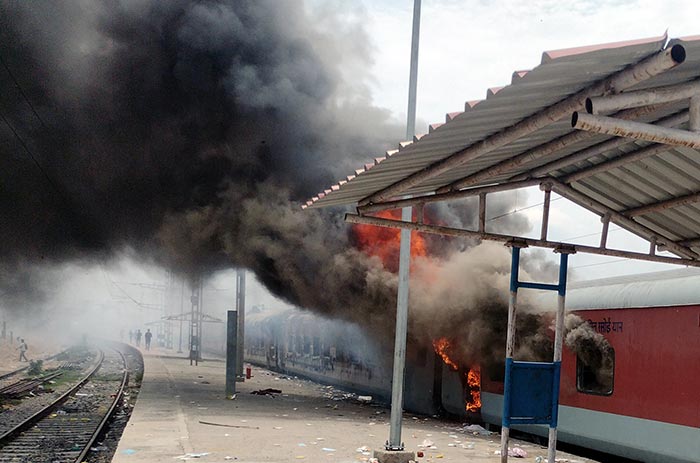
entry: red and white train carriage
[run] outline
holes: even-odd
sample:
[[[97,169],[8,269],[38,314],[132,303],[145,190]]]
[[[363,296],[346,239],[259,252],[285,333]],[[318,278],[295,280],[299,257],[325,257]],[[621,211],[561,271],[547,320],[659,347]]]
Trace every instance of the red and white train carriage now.
[[[683,269],[673,271],[598,280],[570,285],[567,295],[567,310],[575,312],[606,338],[612,347],[612,375],[601,381],[579,361],[569,349],[564,350],[560,386],[559,437],[560,441],[647,462],[700,462],[700,269]],[[485,422],[500,426],[504,384],[482,377],[482,416]],[[527,432],[546,435],[547,428],[534,426],[513,427]]]

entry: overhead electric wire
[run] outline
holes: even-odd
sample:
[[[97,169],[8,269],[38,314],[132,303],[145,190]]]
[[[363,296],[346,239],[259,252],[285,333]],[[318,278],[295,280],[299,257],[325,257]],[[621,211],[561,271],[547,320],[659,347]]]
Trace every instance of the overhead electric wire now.
[[[529,205],[519,209],[514,209],[506,213],[489,218],[487,221],[491,221],[529,209],[544,205],[544,201],[535,204]],[[572,269],[571,270],[604,265],[627,261],[630,259],[620,258],[608,261],[582,265],[569,268]],[[561,241],[569,241],[577,239],[585,238],[602,234],[602,231],[571,237],[565,238]],[[609,233],[623,230],[623,228],[613,228],[608,231]],[[550,200],[550,203],[564,198],[561,196]]]
[[[61,197],[65,202],[65,199],[62,192],[54,182],[39,162],[37,158],[29,148],[27,144],[14,127],[7,119],[4,114],[0,110],[0,118],[11,131],[15,137],[29,156],[35,165],[43,175],[51,186]]]
[[[4,59],[0,52],[0,62],[4,68],[5,68],[16,87],[20,94],[31,110],[35,116],[39,121],[45,130],[48,132],[49,130],[47,126],[36,110],[31,102],[27,96],[24,92],[18,81]]]
[[[108,280],[110,284],[117,288],[122,294],[139,307],[148,309],[153,310],[160,310],[160,304],[150,304],[144,303],[136,299],[129,294],[126,290],[121,287],[109,276],[104,268],[101,265],[100,268],[103,273],[104,277]]]
[[[85,234],[85,226],[81,223],[81,219],[85,218],[82,212],[74,205],[70,195],[55,182],[30,148],[28,144],[8,119],[2,111],[2,107],[0,105],[0,118],[11,131],[29,157],[53,190],[55,191],[63,205],[64,210],[68,218],[68,223],[74,225],[67,228],[67,232],[69,236],[73,237],[76,229]],[[7,72],[22,98],[28,106],[48,136],[55,140],[55,137],[42,118],[23,89],[18,80],[2,55],[0,53],[0,63]]]
[[[576,236],[572,237],[565,238],[561,241],[569,241],[577,239],[600,235],[602,234],[602,231],[598,232],[595,232],[583,235]],[[609,229],[609,233],[617,231],[622,230],[622,228],[612,228],[614,229]]]
[[[521,208],[520,209],[516,208],[506,213],[501,214],[487,219],[487,221],[491,221],[499,219],[525,210],[544,205],[544,201]],[[563,199],[563,197],[560,197],[550,200],[550,203],[558,200]]]

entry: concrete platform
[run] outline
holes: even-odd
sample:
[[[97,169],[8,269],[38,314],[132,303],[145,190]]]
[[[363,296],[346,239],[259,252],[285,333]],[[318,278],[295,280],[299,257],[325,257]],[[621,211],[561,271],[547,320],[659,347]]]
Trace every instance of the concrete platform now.
[[[234,400],[224,399],[224,363],[219,361],[190,366],[188,360],[165,353],[144,352],[145,372],[142,387],[132,416],[113,459],[114,463],[167,462],[192,459],[201,462],[356,462],[369,461],[374,450],[381,450],[389,434],[389,409],[371,404],[363,404],[342,396],[340,391],[304,380],[287,377],[253,366],[253,378],[237,385],[238,393]],[[405,414],[402,437],[407,451],[423,452],[423,457],[415,457],[418,462],[498,462],[499,435],[481,436],[466,432],[459,423]],[[527,458],[510,460],[534,462],[537,456],[546,457],[546,448],[529,443],[513,441],[527,452]],[[593,460],[562,454],[558,455],[563,461],[589,463]],[[279,389],[283,393],[272,396],[250,394],[265,388]]]

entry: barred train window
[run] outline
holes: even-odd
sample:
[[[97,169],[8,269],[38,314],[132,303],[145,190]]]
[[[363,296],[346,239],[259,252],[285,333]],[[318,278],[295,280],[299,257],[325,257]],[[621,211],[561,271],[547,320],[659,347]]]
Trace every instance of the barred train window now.
[[[584,360],[581,356],[577,356],[577,390],[583,393],[599,395],[611,395],[613,392],[614,380],[615,350],[611,347]]]

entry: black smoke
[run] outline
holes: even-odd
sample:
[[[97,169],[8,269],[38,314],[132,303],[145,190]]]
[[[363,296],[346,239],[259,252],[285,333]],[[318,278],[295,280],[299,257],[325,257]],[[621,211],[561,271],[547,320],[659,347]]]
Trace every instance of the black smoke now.
[[[192,277],[228,266],[248,266],[276,293],[296,303],[312,303],[294,288],[294,280],[316,279],[321,262],[343,251],[346,233],[337,211],[301,212],[298,204],[385,147],[386,140],[397,141],[400,130],[388,120],[389,112],[373,107],[360,86],[368,75],[358,74],[349,82],[345,73],[370,64],[366,36],[341,13],[325,16],[322,24],[298,2],[284,1],[129,1],[121,2],[4,2],[0,16],[0,86],[1,211],[0,259],[6,269],[35,264],[109,258],[127,247]]]
[[[390,120],[389,112],[372,105],[367,85],[371,64],[371,42],[361,27],[362,13],[347,9],[312,11],[302,2],[287,0],[213,0],[87,1],[70,2],[20,1],[0,3],[0,211],[0,270],[2,291],[19,301],[21,295],[41,295],[41,269],[65,262],[94,263],[118,257],[125,251],[194,279],[223,268],[246,267],[274,294],[296,305],[391,331],[397,279],[379,260],[353,248],[341,209],[302,211],[299,204],[400,140],[402,129]],[[412,301],[429,313],[438,306],[455,312],[470,325],[474,343],[503,345],[501,332],[496,329],[479,338],[483,326],[503,322],[504,302],[489,296],[506,289],[493,284],[488,272],[507,273],[508,266],[499,258],[499,267],[480,271],[489,290],[473,300],[444,302],[442,297],[454,288],[420,299],[420,284]],[[429,239],[441,259],[465,265],[472,242]],[[472,225],[475,219],[464,204],[434,207],[432,215],[437,223]],[[514,215],[493,223],[494,229],[511,232],[528,228],[527,220]],[[512,198],[490,202],[490,214],[499,215],[511,210]]]

